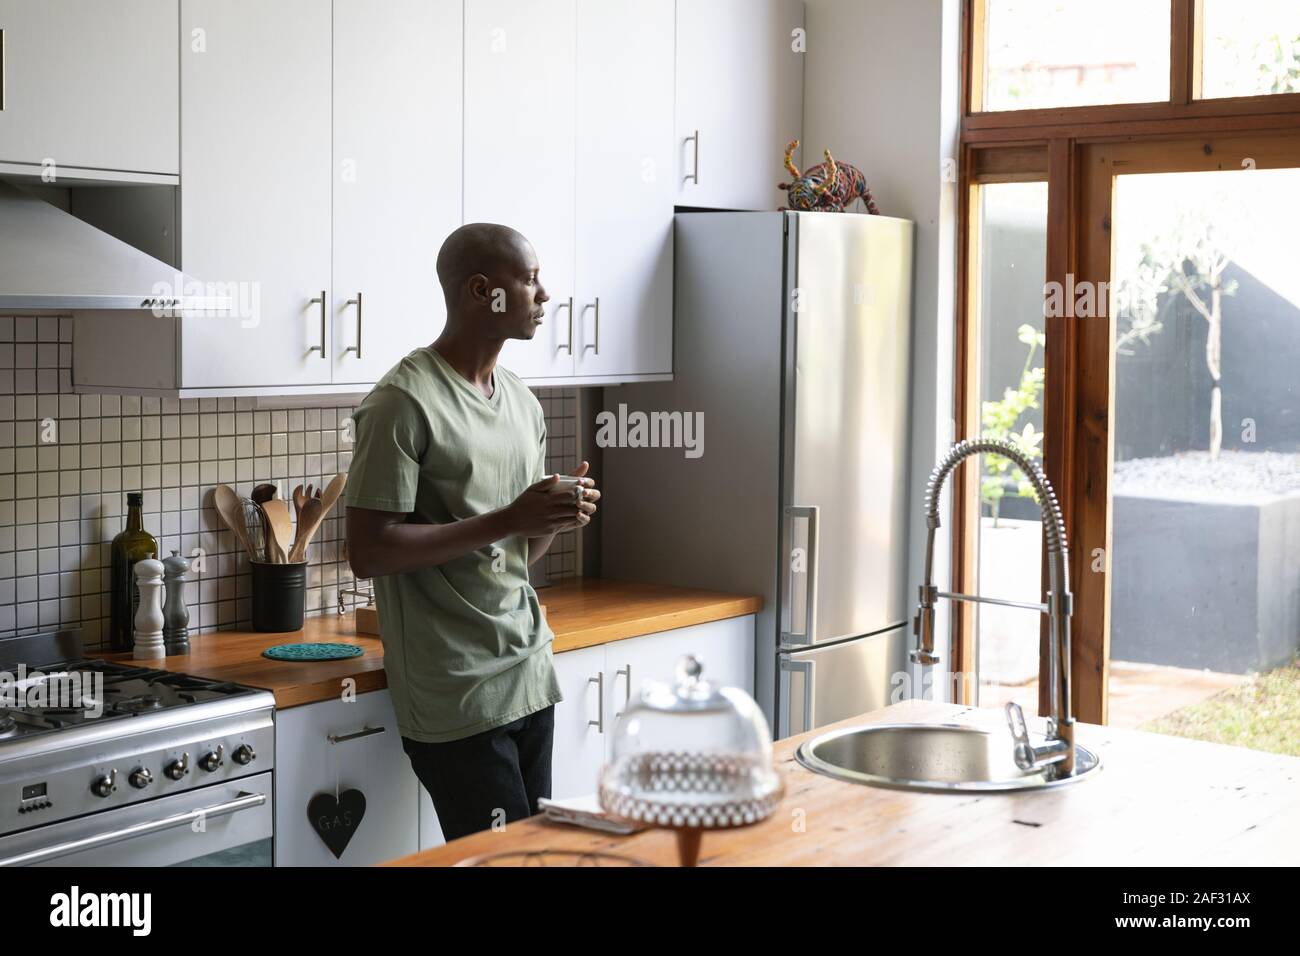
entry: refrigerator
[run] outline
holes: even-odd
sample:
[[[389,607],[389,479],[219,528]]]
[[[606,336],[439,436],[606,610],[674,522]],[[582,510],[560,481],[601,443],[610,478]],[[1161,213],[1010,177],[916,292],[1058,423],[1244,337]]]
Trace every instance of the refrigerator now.
[[[600,566],[605,577],[756,594],[764,599],[757,617],[755,695],[778,738],[820,727],[901,700],[908,618],[907,545],[910,357],[914,223],[884,216],[811,212],[681,212],[674,221],[674,353],[672,381],[643,381],[605,388],[595,437],[600,463],[601,507]],[[660,427],[627,427],[639,414]]]

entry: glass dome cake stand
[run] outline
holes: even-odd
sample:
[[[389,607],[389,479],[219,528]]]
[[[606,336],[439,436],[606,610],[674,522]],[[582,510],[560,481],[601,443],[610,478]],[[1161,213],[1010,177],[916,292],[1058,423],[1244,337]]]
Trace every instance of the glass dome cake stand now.
[[[704,678],[701,660],[688,654],[678,662],[675,685],[647,680],[636,700],[625,710],[614,729],[609,762],[602,768],[598,790],[599,803],[608,814],[643,825],[676,831],[680,865],[695,866],[704,831],[748,827],[770,817],[782,799],[785,787],[773,764],[771,734],[760,708],[748,694],[736,688],[719,688]]]

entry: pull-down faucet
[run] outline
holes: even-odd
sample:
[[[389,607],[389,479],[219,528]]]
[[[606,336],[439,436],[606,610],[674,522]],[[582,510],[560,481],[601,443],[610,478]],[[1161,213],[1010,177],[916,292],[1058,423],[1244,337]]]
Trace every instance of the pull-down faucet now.
[[[936,664],[934,611],[937,599],[993,604],[1036,610],[1047,615],[1050,688],[1046,743],[1037,747],[1031,745],[1021,707],[1013,702],[1006,704],[1006,718],[1015,742],[1015,762],[1022,770],[1031,771],[1054,765],[1053,772],[1059,776],[1070,776],[1075,768],[1074,723],[1071,712],[1070,639],[1071,597],[1068,576],[1068,551],[1064,522],[1056,495],[1039,466],[1010,442],[990,439],[973,439],[957,442],[935,466],[928,480],[924,505],[927,527],[924,582],[919,588],[919,603],[912,627],[918,643],[910,656],[912,661],[926,666]],[[978,453],[994,453],[1010,459],[1020,467],[1035,490],[1041,510],[1044,540],[1048,559],[1048,589],[1045,603],[1035,604],[938,591],[933,582],[934,533],[941,526],[938,512],[941,489],[950,472],[963,460]]]

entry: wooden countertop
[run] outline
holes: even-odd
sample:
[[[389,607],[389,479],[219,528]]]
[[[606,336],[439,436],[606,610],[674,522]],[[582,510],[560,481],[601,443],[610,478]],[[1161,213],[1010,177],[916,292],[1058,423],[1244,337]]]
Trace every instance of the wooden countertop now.
[[[272,690],[280,709],[339,697],[346,680],[354,680],[356,694],[387,688],[382,642],[375,636],[356,633],[353,615],[329,613],[307,619],[299,632],[269,633],[227,630],[192,637],[190,653],[147,662],[150,666]],[[555,635],[553,649],[556,653],[758,612],[763,600],[758,597],[640,583],[578,578],[541,589],[538,596],[546,608],[547,621]],[[316,662],[283,662],[262,657],[263,650],[275,645],[294,642],[351,643],[362,646],[363,656],[338,661]],[[129,660],[129,654],[104,654],[107,659]]]
[[[704,833],[699,865],[732,866],[870,865],[1295,865],[1300,844],[1300,759],[1142,732],[1079,724],[1077,742],[1099,753],[1103,766],[1092,778],[1054,790],[1014,794],[927,794],[880,789],[838,781],[807,771],[792,758],[801,741],[827,729],[777,742],[774,753],[787,787],[783,804],[769,820],[744,830]],[[445,866],[478,854],[520,850],[561,849],[596,850],[625,854],[658,865],[677,865],[675,838],[670,832],[648,831],[622,837],[546,822],[538,815],[499,831],[486,831],[389,863],[395,866]],[[909,700],[834,726],[884,722],[957,722],[1004,727],[1001,712]]]

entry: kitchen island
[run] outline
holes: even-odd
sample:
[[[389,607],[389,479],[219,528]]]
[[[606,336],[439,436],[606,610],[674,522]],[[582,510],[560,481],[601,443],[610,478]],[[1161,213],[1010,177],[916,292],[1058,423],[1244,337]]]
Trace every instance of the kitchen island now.
[[[786,787],[784,800],[772,818],[746,829],[705,833],[699,863],[705,866],[942,865],[1294,865],[1300,861],[1300,759],[1124,729],[1077,724],[1077,741],[1101,755],[1102,768],[1090,777],[1060,788],[1015,794],[931,794],[882,789],[838,781],[806,770],[793,757],[800,742],[830,729],[869,723],[949,722],[1002,728],[1002,712],[921,701],[907,701],[775,744],[775,758]],[[620,837],[548,822],[538,816],[499,831],[486,831],[391,862],[395,866],[449,866],[482,854],[558,849],[614,853],[658,865],[676,865],[675,835],[655,830]]]

